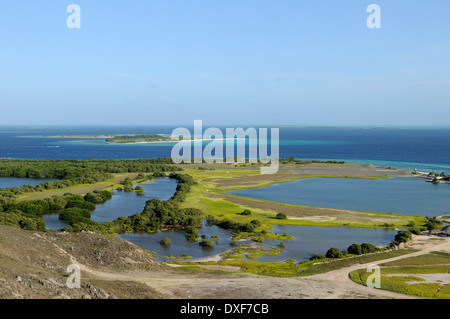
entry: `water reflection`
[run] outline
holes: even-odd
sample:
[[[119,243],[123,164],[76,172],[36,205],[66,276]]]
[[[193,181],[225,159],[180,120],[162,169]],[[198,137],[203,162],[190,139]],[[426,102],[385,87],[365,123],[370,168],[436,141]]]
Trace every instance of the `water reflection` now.
[[[204,219],[203,225],[198,231],[199,236],[205,235],[208,240],[213,236],[218,236],[220,240],[214,241],[214,247],[200,247],[198,242],[189,242],[186,238],[183,231],[161,231],[153,234],[145,233],[126,233],[117,235],[121,238],[129,241],[147,250],[152,251],[158,254],[158,259],[163,260],[167,257],[172,255],[179,256],[186,255],[195,259],[208,257],[222,253],[232,248],[230,245],[232,235],[222,228],[215,226],[208,226],[207,222]],[[171,239],[171,244],[166,247],[159,244],[160,241],[166,237]]]
[[[291,235],[295,238],[287,241],[273,240],[268,240],[264,241],[264,246],[268,248],[271,246],[277,247],[282,241],[285,246],[283,252],[277,255],[262,255],[257,261],[272,262],[283,262],[288,259],[292,259],[299,262],[307,260],[314,254],[320,254],[324,255],[329,248],[334,247],[344,250],[354,243],[369,243],[379,246],[387,245],[393,240],[397,231],[390,229],[355,228],[339,227],[295,226],[274,226],[271,232]],[[164,260],[164,257],[172,255],[178,256],[187,255],[196,258],[203,258],[213,256],[234,248],[230,244],[232,236],[224,230],[216,226],[207,226],[205,221],[199,234],[205,234],[209,240],[210,236],[218,235],[220,239],[213,248],[202,248],[196,243],[188,242],[185,237],[182,231],[159,232],[154,234],[142,233],[138,234],[134,233],[130,233],[120,234],[119,237],[134,243],[139,246],[147,250],[156,252],[159,256],[159,260]],[[170,238],[172,242],[170,246],[166,247],[159,245],[159,241],[165,237]],[[249,243],[249,241],[241,241],[237,243]]]

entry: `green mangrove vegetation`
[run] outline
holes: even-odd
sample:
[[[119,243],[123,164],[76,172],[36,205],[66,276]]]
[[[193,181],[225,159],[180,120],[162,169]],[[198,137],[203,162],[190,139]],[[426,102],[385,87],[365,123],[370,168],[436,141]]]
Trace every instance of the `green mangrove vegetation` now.
[[[92,184],[107,180],[119,173],[148,173],[178,171],[183,170],[170,164],[174,164],[171,158],[160,158],[158,159],[116,160],[99,160],[95,159],[87,160],[22,160],[0,159],[0,177],[32,178],[47,179],[57,179],[57,181],[49,181],[35,186],[29,185],[0,189],[0,202],[13,198],[25,193],[38,192],[51,189],[61,189],[77,185],[88,184]]]

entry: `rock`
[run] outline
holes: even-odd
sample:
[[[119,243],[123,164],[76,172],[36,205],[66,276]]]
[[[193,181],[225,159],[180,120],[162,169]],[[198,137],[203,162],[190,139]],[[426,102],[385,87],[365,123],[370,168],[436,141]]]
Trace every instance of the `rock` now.
[[[87,287],[90,291],[90,295],[95,299],[117,299],[117,297],[113,294],[109,294],[104,290],[100,288],[98,288],[92,285],[88,284]]]

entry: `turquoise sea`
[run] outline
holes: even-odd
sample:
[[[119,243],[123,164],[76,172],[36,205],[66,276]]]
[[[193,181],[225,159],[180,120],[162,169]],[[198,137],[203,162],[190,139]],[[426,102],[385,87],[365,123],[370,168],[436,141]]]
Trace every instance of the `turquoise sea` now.
[[[306,160],[333,160],[413,170],[443,172],[450,173],[450,128],[326,128],[280,127],[280,158],[293,157]],[[313,178],[290,183],[276,184],[265,188],[236,191],[238,195],[283,202],[315,206],[431,216],[448,214],[450,184],[433,185],[417,178],[395,178],[378,180],[326,179]],[[0,127],[0,158],[29,159],[124,159],[169,157],[174,143],[119,145],[106,143],[104,138],[78,138],[50,137],[60,135],[137,134],[170,134],[175,127],[162,126],[142,127],[109,126],[105,127]],[[264,256],[261,261],[282,261],[288,258],[300,261],[308,259],[312,254],[324,254],[327,248],[334,246],[344,250],[353,242],[368,242],[378,245],[385,245],[395,237],[396,230],[360,229],[340,227],[328,228],[325,234],[316,227],[276,226],[273,232],[294,234],[294,240],[285,242],[285,251],[278,256]],[[229,249],[230,235],[222,229],[204,226],[201,232],[209,236],[217,235],[221,238],[214,249],[205,249],[187,241],[182,233],[177,232],[152,234],[122,234],[121,237],[158,253],[161,258],[173,254],[180,255],[185,253],[196,258],[207,257]],[[145,185],[145,197],[139,198],[133,193],[117,193],[110,201],[97,207],[92,214],[92,219],[100,221],[110,220],[140,211],[148,198],[168,199],[175,191],[175,182],[166,179]],[[1,179],[0,187],[39,183],[35,180]],[[57,215],[43,217],[48,227],[58,229],[65,226],[59,220]],[[169,250],[159,245],[160,236],[169,236],[174,244]],[[275,241],[267,244],[274,245],[280,244]]]
[[[450,172],[450,128],[334,128],[280,127],[280,157],[294,157],[307,160],[341,160],[351,163],[373,164],[381,166],[413,170],[415,168],[424,171]],[[0,158],[39,159],[85,159],[94,158],[105,159],[169,157],[174,143],[143,144],[125,145],[108,144],[101,138],[82,139],[78,138],[48,137],[58,135],[128,134],[171,134],[175,127],[169,126],[82,126],[46,127],[42,126],[20,127],[9,127],[1,126],[0,131]],[[219,127],[225,134],[225,128],[234,126]],[[186,126],[192,133],[193,128]]]

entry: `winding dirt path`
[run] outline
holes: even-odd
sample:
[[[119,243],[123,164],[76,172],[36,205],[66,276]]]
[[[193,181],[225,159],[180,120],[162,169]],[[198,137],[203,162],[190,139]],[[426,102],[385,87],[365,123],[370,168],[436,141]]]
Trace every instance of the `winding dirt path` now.
[[[350,280],[348,276],[351,271],[366,268],[369,264],[359,264],[322,274],[305,277],[297,277],[281,278],[239,273],[216,273],[212,274],[204,273],[199,274],[179,271],[176,268],[150,271],[107,271],[94,269],[78,262],[75,257],[57,245],[57,243],[53,243],[59,250],[67,255],[72,262],[80,266],[82,275],[108,281],[126,281],[144,283],[158,292],[166,298],[176,299],[180,298],[213,299],[221,298],[228,299],[316,299],[339,299],[360,298],[364,299],[381,298],[412,299],[413,297],[382,290],[370,288],[357,284]],[[427,236],[414,236],[409,247],[419,249],[420,251],[405,255],[378,261],[378,264],[426,254],[432,251],[450,251],[450,238],[437,240]]]
[[[399,294],[383,290],[365,287],[352,281],[349,277],[349,273],[355,270],[367,268],[369,265],[380,264],[423,255],[431,252],[432,251],[441,251],[450,252],[450,238],[439,238],[438,241],[436,237],[420,236],[415,236],[409,246],[410,248],[420,249],[419,251],[409,254],[378,261],[376,262],[355,265],[322,274],[311,276],[308,278],[332,283],[341,289],[350,289],[362,293],[369,293],[382,298],[391,298],[416,299],[416,297]]]

